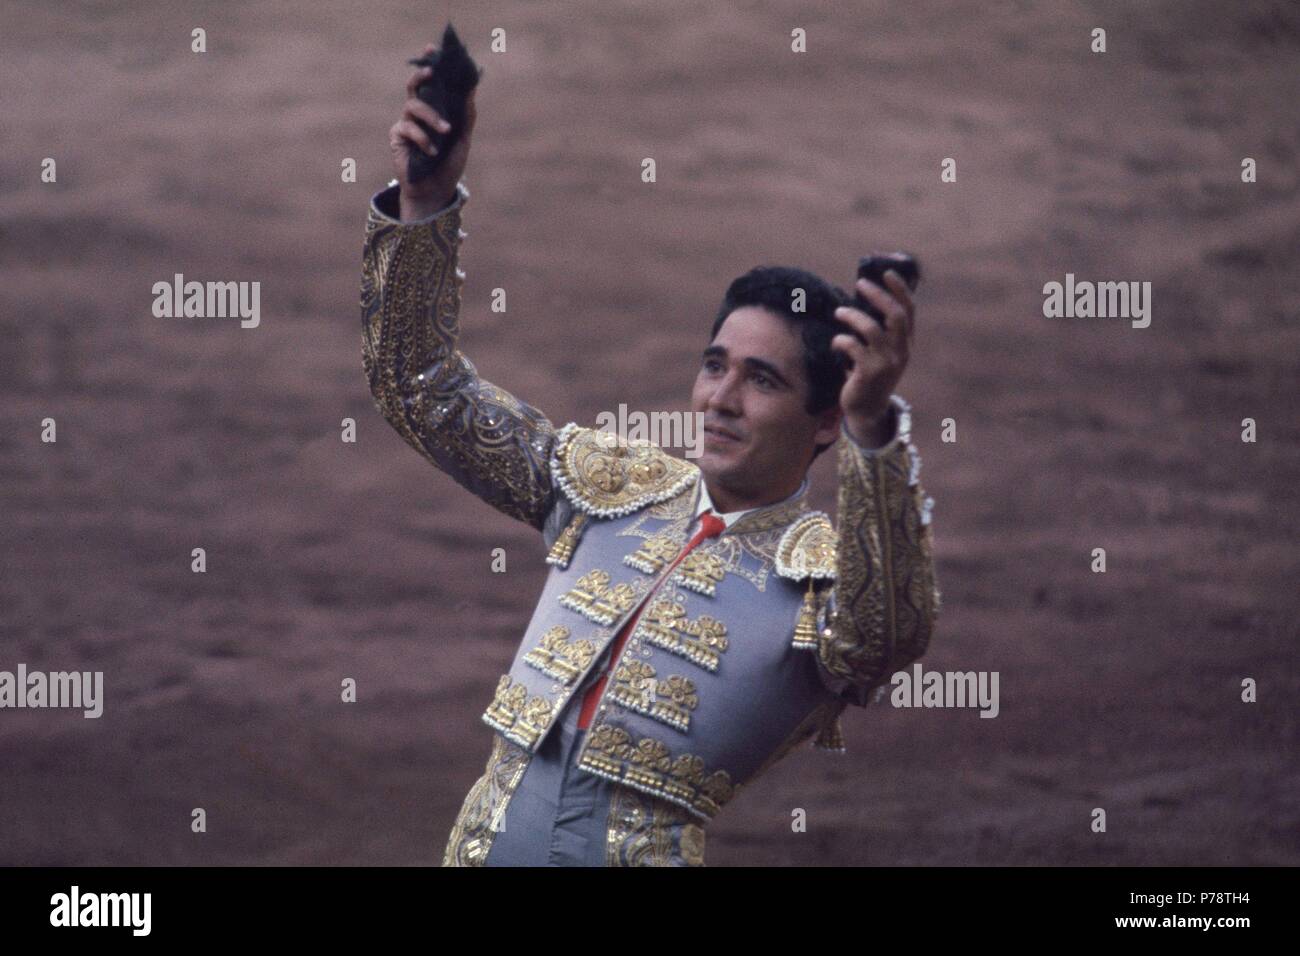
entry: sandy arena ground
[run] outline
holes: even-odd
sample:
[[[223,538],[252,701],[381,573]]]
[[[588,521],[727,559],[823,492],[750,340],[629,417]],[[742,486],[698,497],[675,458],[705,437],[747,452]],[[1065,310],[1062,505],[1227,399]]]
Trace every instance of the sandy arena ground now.
[[[761,262],[801,265],[847,285],[857,256],[874,248],[913,248],[926,263],[915,354],[899,392],[912,402],[946,606],[926,667],[1000,672],[1001,714],[872,706],[846,713],[847,756],[798,751],[741,794],[709,828],[708,864],[1293,864],[1300,862],[1295,583],[1300,465],[1297,168],[1300,14],[1290,2],[1013,3],[606,3],[454,4],[450,16],[485,71],[469,168],[462,347],[486,378],[540,406],[557,426],[619,407],[684,410],[715,305],[730,278]],[[0,864],[437,864],[460,800],[484,766],[491,734],[479,719],[531,613],[545,574],[540,536],[473,499],[404,445],[373,409],[361,369],[357,282],[367,200],[390,179],[387,131],[400,112],[408,58],[441,35],[447,3],[137,4],[13,1],[0,30],[4,123],[0,153],[0,487],[0,669],[103,670],[106,712],[0,711]],[[1153,323],[1042,317],[1042,285],[1066,274],[1154,284]],[[154,318],[151,285],[180,271],[186,278],[261,281],[261,321]],[[835,514],[834,454],[815,465],[813,505]],[[509,316],[488,310],[490,290],[509,284]],[[493,547],[508,549],[507,578],[487,573]],[[339,704],[342,678],[358,680],[360,703]],[[641,157],[657,158],[658,183],[639,182]],[[507,30],[508,54],[487,52],[492,28]],[[789,52],[792,28],[807,29],[810,53]],[[1088,52],[1092,27],[1107,28],[1108,52]],[[208,833],[190,833],[191,808],[207,809]],[[189,52],[193,27],[207,29],[208,54]],[[339,182],[342,158],[357,159],[358,183]],[[57,158],[58,184],[39,182],[45,156]],[[1107,574],[1089,571],[1092,548],[1107,548]],[[193,547],[207,549],[207,574],[188,570]],[[942,158],[957,159],[958,182],[939,182]],[[1240,181],[1241,158],[1257,159],[1258,183]],[[358,420],[359,441],[339,441],[342,418]],[[791,808],[807,810],[808,833],[791,833]],[[1258,681],[1258,703],[1239,701],[1244,677]],[[1258,443],[1239,440],[1244,417],[1257,419]],[[57,420],[57,444],[40,443],[44,417]],[[1109,813],[1104,836],[1088,829],[1096,806]],[[942,419],[957,420],[957,443],[940,442]]]

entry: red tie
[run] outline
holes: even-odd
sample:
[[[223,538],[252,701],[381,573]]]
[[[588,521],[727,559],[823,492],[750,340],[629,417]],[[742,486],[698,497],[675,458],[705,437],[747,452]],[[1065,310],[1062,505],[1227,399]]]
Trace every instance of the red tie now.
[[[590,688],[584,697],[578,725],[581,730],[588,727],[609,675],[616,664],[627,639],[635,627],[642,609],[658,588],[656,585],[619,632],[614,642],[609,664],[597,683]],[[693,549],[703,540],[718,536],[724,529],[727,524],[708,509],[701,516],[701,525],[700,529],[674,560],[668,572],[660,581],[666,580],[672,569]]]

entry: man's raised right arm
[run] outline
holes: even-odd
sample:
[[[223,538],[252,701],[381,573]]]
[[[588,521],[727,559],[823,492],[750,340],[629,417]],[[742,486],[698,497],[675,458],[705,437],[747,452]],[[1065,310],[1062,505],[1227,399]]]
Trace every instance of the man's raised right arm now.
[[[406,112],[390,133],[398,181],[373,197],[366,224],[361,287],[363,365],[376,407],[402,438],[430,462],[493,507],[542,531],[557,500],[548,465],[556,431],[543,413],[482,378],[458,348],[461,287],[465,276],[458,266],[462,208],[470,194],[459,177],[468,147],[468,135],[453,150],[436,181],[410,186],[405,179],[407,150],[430,147],[427,138],[410,120],[415,115],[434,125],[426,104],[408,99]],[[422,71],[417,71],[407,89],[410,94]]]

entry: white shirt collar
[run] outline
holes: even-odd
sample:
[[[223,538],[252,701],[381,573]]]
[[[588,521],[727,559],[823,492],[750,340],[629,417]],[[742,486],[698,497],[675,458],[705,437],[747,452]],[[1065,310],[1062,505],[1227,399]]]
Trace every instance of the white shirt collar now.
[[[713,505],[702,477],[700,477],[700,499],[694,516],[697,521],[705,510],[713,509]],[[728,513],[714,512],[718,517],[723,519],[727,527],[753,508]]]
[[[699,478],[700,488],[700,499],[694,515],[697,522],[704,510],[712,509],[713,505],[707,490],[703,476]],[[726,527],[730,527],[734,522],[755,509],[745,509],[727,513],[713,512],[719,517],[723,519]],[[809,479],[805,476],[800,486],[785,502],[797,496],[804,491]]]

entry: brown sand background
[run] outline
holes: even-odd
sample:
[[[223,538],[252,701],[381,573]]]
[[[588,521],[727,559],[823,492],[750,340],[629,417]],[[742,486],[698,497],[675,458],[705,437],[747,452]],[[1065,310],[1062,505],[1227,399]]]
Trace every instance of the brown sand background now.
[[[463,346],[485,377],[542,407],[557,426],[618,407],[683,410],[712,313],[728,279],[761,262],[803,265],[846,285],[857,255],[881,246],[916,249],[926,264],[915,357],[899,391],[913,403],[946,607],[926,667],[1000,672],[1001,715],[874,706],[845,715],[848,756],[799,751],[739,796],[709,829],[709,864],[1293,864],[1299,861],[1295,643],[1297,498],[1297,125],[1300,16],[1291,2],[699,4],[603,2],[453,5],[452,20],[486,70],[467,185]],[[0,297],[2,326],[0,668],[104,670],[106,713],[0,711],[0,864],[436,864],[462,796],[483,768],[491,733],[478,719],[528,620],[546,570],[539,536],[472,498],[403,445],[372,408],[359,361],[358,272],[366,202],[390,177],[386,132],[399,113],[409,57],[441,34],[447,3],[11,3],[0,31]],[[1044,319],[1041,286],[1065,275],[1154,283],[1154,322]],[[261,281],[262,321],[153,318],[151,285],[178,272],[191,279]],[[815,505],[835,513],[833,453],[814,466]],[[493,287],[509,286],[509,315],[488,311]],[[1107,27],[1109,53],[1088,52],[1091,27]],[[492,548],[507,548],[509,574],[488,574]],[[808,30],[810,54],[788,52],[793,27]],[[342,678],[358,680],[360,703],[339,704]],[[491,28],[507,30],[508,54],[487,52]],[[58,159],[58,185],[38,181],[44,156]],[[1259,703],[1239,702],[1242,677],[1259,681]],[[641,157],[657,158],[658,183],[639,182]],[[1241,157],[1258,159],[1259,182],[1240,182]],[[207,548],[208,573],[189,572],[191,548]],[[207,29],[208,54],[189,52],[192,27]],[[958,183],[940,184],[939,162],[957,158]],[[1109,572],[1090,573],[1089,552],[1106,547]],[[191,808],[207,809],[208,833],[190,833]],[[358,183],[339,182],[342,158],[358,160]],[[38,440],[43,417],[57,419],[57,445]],[[358,420],[358,443],[339,441],[344,416]],[[1246,416],[1258,419],[1259,443],[1239,441]],[[807,810],[808,833],[791,833],[791,808]],[[1096,806],[1108,810],[1107,834],[1088,830]],[[939,442],[944,417],[958,421],[957,443]]]

